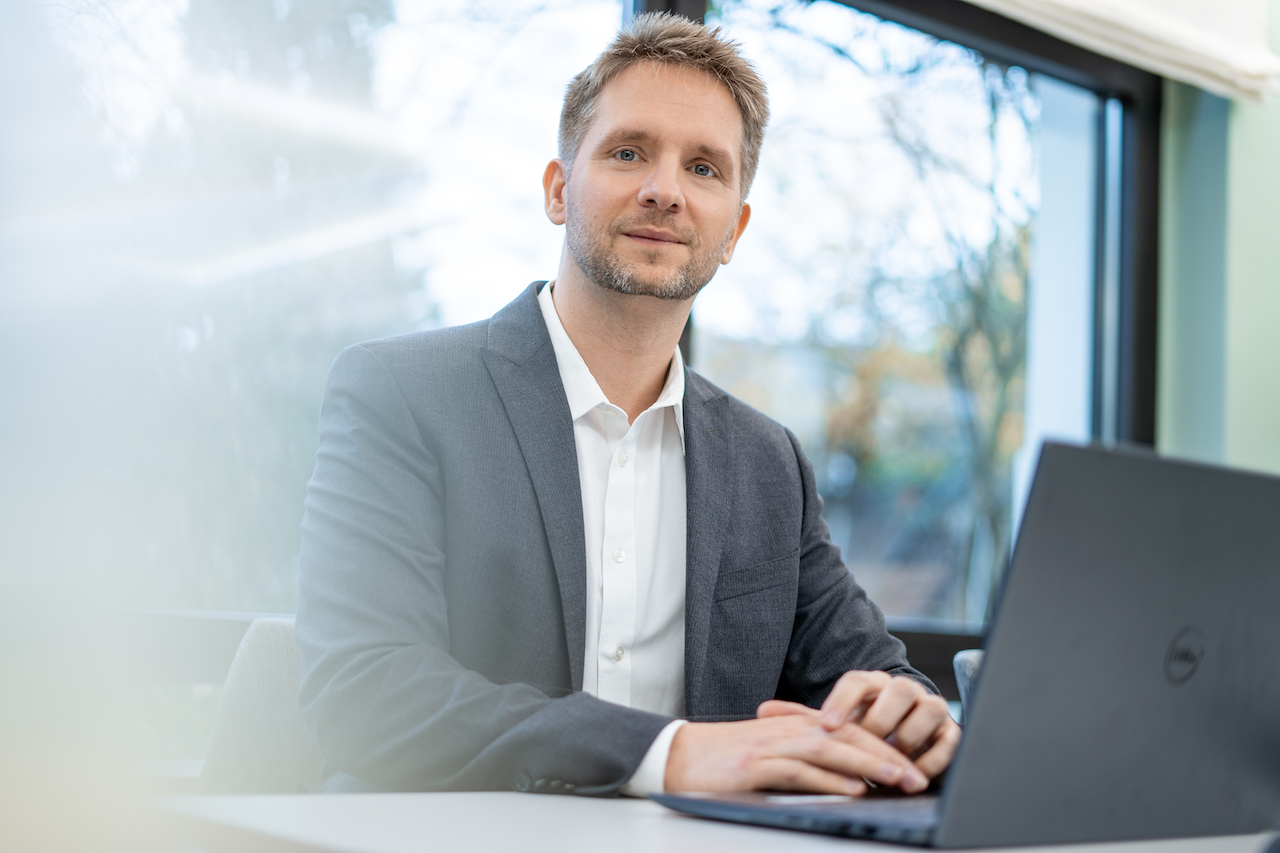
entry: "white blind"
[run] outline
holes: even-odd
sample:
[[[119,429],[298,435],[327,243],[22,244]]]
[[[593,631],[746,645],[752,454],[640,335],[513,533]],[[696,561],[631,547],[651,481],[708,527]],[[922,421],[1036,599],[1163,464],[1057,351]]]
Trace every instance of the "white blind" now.
[[[1192,84],[1227,97],[1257,99],[1278,88],[1280,59],[1267,48],[1267,0],[968,0],[970,2],[1070,42],[1164,76]]]

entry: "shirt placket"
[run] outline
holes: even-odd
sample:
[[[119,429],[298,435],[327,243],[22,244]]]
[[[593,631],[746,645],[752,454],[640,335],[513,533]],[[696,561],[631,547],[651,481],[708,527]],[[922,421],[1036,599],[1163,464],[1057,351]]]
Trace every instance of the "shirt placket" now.
[[[636,440],[643,414],[628,428],[625,414],[620,409],[606,418],[608,442],[612,455],[608,469],[604,508],[604,527],[601,552],[602,599],[598,660],[599,698],[629,706],[631,700],[632,660],[636,623],[637,558],[635,454]]]

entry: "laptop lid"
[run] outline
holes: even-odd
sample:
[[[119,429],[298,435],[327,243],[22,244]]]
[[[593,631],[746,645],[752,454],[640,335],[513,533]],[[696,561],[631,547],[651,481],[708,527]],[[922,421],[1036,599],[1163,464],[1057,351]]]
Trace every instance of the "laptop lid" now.
[[[1140,452],[1081,448],[1049,443],[1043,448],[957,759],[951,768],[934,845],[952,847],[1039,844],[1254,832],[1280,826],[1280,478],[1168,460]]]

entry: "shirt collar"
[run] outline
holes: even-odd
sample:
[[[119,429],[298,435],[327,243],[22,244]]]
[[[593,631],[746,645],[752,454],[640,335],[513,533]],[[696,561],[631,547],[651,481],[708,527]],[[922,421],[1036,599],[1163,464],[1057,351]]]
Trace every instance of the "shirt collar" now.
[[[550,337],[573,420],[577,420],[595,407],[609,402],[562,325],[552,298],[553,280],[542,287],[538,296],[538,302]],[[674,352],[662,392],[649,410],[659,409],[668,406],[673,408],[682,448],[684,444],[683,403],[685,381],[683,361],[678,347]]]

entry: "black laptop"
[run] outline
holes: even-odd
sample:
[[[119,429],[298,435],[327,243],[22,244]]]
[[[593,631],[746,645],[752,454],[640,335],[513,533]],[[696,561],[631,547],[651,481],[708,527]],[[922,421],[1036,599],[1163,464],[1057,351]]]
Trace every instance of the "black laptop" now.
[[[716,819],[939,847],[1044,844],[1251,833],[1280,828],[1280,478],[1164,459],[1140,451],[1106,450],[1047,443],[1042,451],[957,755],[940,796],[850,798],[775,794],[655,795],[653,799],[680,812]]]

